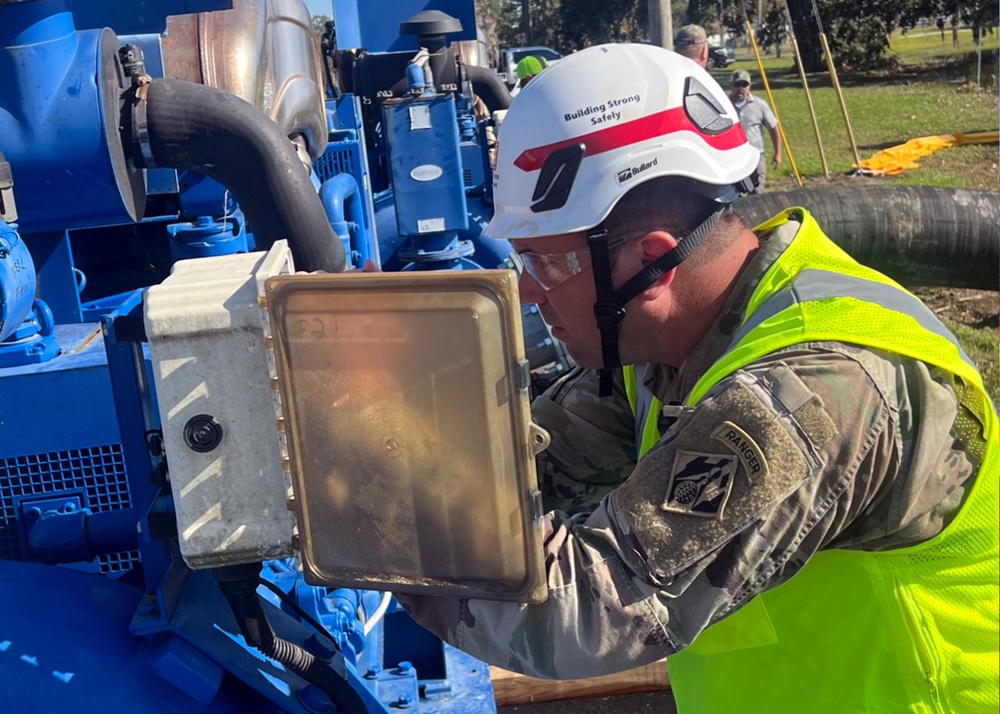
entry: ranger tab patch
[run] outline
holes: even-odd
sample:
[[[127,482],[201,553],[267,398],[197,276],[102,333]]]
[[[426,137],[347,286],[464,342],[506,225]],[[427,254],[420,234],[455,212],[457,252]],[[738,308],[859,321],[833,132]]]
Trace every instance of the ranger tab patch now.
[[[663,510],[710,518],[717,518],[721,517],[732,488],[733,480],[737,467],[737,457],[729,455],[708,454],[686,451],[681,451],[676,454],[665,501],[660,505]]]
[[[765,457],[761,449],[747,433],[733,422],[725,421],[712,432],[712,438],[721,442],[734,451],[742,464],[749,481],[754,484],[768,475],[768,465]]]

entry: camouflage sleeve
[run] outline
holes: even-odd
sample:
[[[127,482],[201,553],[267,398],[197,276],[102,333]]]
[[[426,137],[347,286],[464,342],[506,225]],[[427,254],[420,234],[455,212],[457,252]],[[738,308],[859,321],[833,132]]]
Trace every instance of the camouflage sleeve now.
[[[626,479],[635,467],[636,451],[634,432],[635,421],[621,382],[620,372],[616,373],[613,397],[598,398],[598,376],[596,371],[576,367],[532,402],[532,419],[552,435],[552,443],[537,459],[537,470],[545,511],[561,510],[571,514],[575,509],[593,505]]]
[[[885,394],[896,394],[892,379],[876,385],[870,372],[846,352],[805,352],[775,355],[721,382],[696,408],[687,411],[640,462],[630,477],[592,512],[571,517],[559,512],[546,515],[545,561],[550,592],[547,602],[533,606],[477,600],[407,596],[400,598],[416,620],[446,640],[488,662],[534,676],[564,679],[601,675],[650,663],[687,646],[708,626],[742,607],[756,594],[788,579],[820,548],[828,547],[852,522],[862,522],[879,504],[893,500],[893,513],[906,512],[893,490],[902,460],[897,403],[890,407]],[[930,444],[923,458],[933,461],[948,448],[948,428],[942,429],[942,444]],[[955,418],[955,399],[935,416],[944,425]]]

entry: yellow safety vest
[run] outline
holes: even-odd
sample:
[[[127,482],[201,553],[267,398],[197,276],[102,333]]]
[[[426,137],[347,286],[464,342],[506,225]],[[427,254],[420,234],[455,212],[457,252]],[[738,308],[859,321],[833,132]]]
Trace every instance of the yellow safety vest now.
[[[804,342],[833,341],[859,344],[916,359],[952,372],[961,403],[975,415],[956,424],[959,430],[981,430],[987,439],[976,481],[958,515],[941,534],[919,545],[882,552],[831,549],[817,553],[790,581],[757,596],[737,612],[705,630],[690,647],[669,658],[669,671],[681,714],[886,713],[914,712],[997,713],[1000,675],[998,581],[998,477],[1000,462],[997,416],[978,373],[950,333],[916,298],[882,274],[858,264],[826,237],[806,210],[794,207],[754,230],[773,230],[794,214],[803,223],[791,245],[767,272],[752,297],[732,346],[694,386],[686,404],[693,407],[715,383],[748,363],[781,348]],[[647,401],[648,413],[639,408],[634,370],[626,368],[626,389],[641,427],[641,455],[658,441],[656,421],[661,405],[655,398]]]

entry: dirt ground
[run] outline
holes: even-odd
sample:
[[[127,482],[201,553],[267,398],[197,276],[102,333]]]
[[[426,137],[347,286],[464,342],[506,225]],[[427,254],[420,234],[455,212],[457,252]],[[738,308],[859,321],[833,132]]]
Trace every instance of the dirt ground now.
[[[935,314],[955,331],[969,355],[979,368],[988,391],[996,404],[1000,404],[1000,342],[998,338],[998,321],[1000,314],[1000,292],[949,287],[929,287],[923,288],[909,286],[910,290],[924,301]],[[967,334],[963,337],[958,331],[958,324],[972,329],[972,338]]]
[[[1000,292],[947,287],[910,287],[911,291],[923,300],[940,319],[963,324],[976,329],[997,328],[1000,317]]]

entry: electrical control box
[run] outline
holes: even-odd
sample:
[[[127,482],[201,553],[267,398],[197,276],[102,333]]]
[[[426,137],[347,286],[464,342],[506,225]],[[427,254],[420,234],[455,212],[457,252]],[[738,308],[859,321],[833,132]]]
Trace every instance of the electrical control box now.
[[[265,285],[298,530],[296,542],[307,583],[536,602],[546,597],[541,544],[539,495],[533,457],[547,445],[548,435],[530,421],[528,364],[524,356],[516,275],[508,269],[271,277]]]
[[[218,567],[297,555],[310,584],[538,602],[546,597],[541,544],[540,498],[533,458],[548,444],[548,435],[530,421],[529,380],[515,273],[505,270],[295,275],[287,243],[278,240],[269,252],[178,261],[170,277],[145,293],[145,320],[182,556],[192,568]]]

